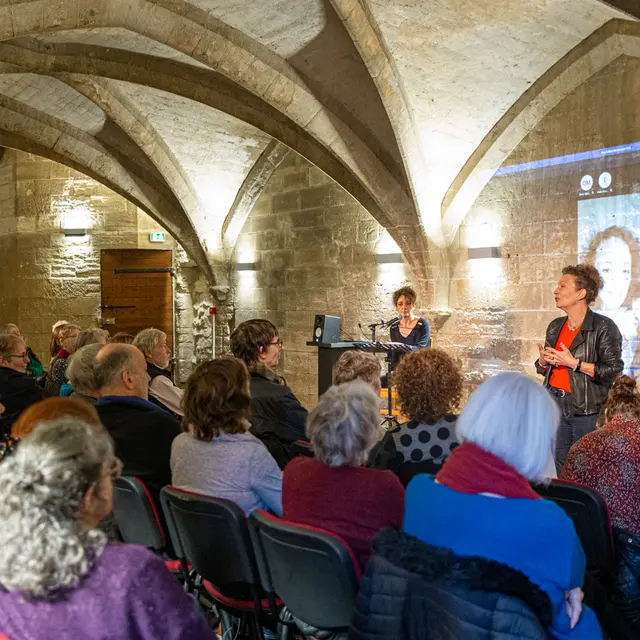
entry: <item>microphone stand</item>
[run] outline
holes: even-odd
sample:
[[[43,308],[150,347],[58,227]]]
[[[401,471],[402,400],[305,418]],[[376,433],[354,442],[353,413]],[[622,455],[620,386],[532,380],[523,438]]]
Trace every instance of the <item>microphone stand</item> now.
[[[388,430],[396,426],[399,423],[393,415],[392,388],[391,384],[392,374],[391,368],[392,352],[387,350],[385,357],[385,359],[387,366],[387,372],[386,376],[387,380],[387,415],[382,422],[383,428]],[[376,343],[376,332],[377,328],[385,328],[397,321],[397,317],[387,322],[382,321],[368,325],[366,326],[371,332],[371,342]]]

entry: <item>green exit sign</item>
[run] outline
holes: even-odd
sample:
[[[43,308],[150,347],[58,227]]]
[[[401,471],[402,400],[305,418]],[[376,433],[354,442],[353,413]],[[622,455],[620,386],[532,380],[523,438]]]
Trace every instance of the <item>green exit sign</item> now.
[[[151,232],[149,238],[151,243],[161,243],[165,242],[165,233],[163,232]]]

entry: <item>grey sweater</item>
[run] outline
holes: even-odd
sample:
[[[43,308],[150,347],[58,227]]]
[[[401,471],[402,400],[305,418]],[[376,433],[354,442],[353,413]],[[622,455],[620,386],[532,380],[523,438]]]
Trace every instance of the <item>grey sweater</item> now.
[[[181,489],[233,501],[248,515],[256,509],[260,508],[272,511],[278,516],[282,516],[282,474],[277,464],[262,442],[249,433],[235,434],[222,434],[208,442],[197,440],[189,433],[182,433],[173,440],[171,458],[172,484]]]

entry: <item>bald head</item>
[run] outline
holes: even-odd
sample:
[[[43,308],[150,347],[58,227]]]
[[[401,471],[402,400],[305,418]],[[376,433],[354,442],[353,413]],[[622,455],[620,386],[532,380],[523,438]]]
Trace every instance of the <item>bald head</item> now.
[[[95,379],[101,396],[134,396],[148,399],[148,375],[146,369],[146,361],[141,351],[132,345],[122,344],[109,344],[101,348],[96,357]]]

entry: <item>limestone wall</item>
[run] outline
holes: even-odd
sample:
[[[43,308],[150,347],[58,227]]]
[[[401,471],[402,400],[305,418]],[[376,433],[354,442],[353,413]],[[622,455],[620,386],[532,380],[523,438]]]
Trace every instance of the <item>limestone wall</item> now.
[[[240,263],[256,263],[257,271],[237,271],[234,278],[235,324],[254,317],[264,317],[275,323],[285,344],[280,370],[305,406],[313,407],[317,400],[317,349],[305,345],[311,338],[315,314],[325,314],[341,316],[343,336],[357,339],[364,336],[357,325],[393,317],[391,294],[395,288],[411,280],[410,270],[406,264],[376,264],[376,253],[391,253],[399,251],[376,221],[342,189],[301,157],[291,153],[275,172],[246,222],[237,244],[236,261]]]
[[[538,342],[543,341],[547,322],[559,315],[552,294],[563,267],[577,262],[577,208],[580,172],[568,165],[563,176],[553,168],[535,173],[522,172],[509,177],[495,177],[482,192],[460,229],[451,252],[450,304],[452,315],[438,336],[439,344],[459,354],[470,381],[475,383],[498,369],[521,370],[533,375]],[[563,100],[521,143],[504,164],[511,165],[640,141],[640,114],[634,100],[640,81],[640,59],[621,57],[598,73]],[[502,259],[467,260],[467,247],[498,246],[502,248]],[[629,185],[634,169],[627,170],[627,188],[619,191],[623,177],[614,171],[613,195],[631,190],[637,192],[640,182]]]
[[[25,153],[6,150],[0,164],[0,248],[3,258],[0,265],[0,321],[17,323],[36,352],[47,362],[51,325],[59,319],[66,319],[83,327],[100,326],[100,253],[102,249],[148,248],[176,249],[175,241],[167,234],[165,243],[160,245],[149,243],[149,232],[163,230],[157,223],[122,197],[88,177],[57,163]],[[191,288],[201,279],[200,270],[174,251],[179,281],[185,280],[180,268],[190,269],[194,276],[182,289],[182,312],[176,316],[178,366],[183,365],[178,377],[185,378],[189,373],[193,356],[193,337]],[[62,227],[87,228],[87,236],[65,237]],[[194,291],[204,289],[201,282]]]

